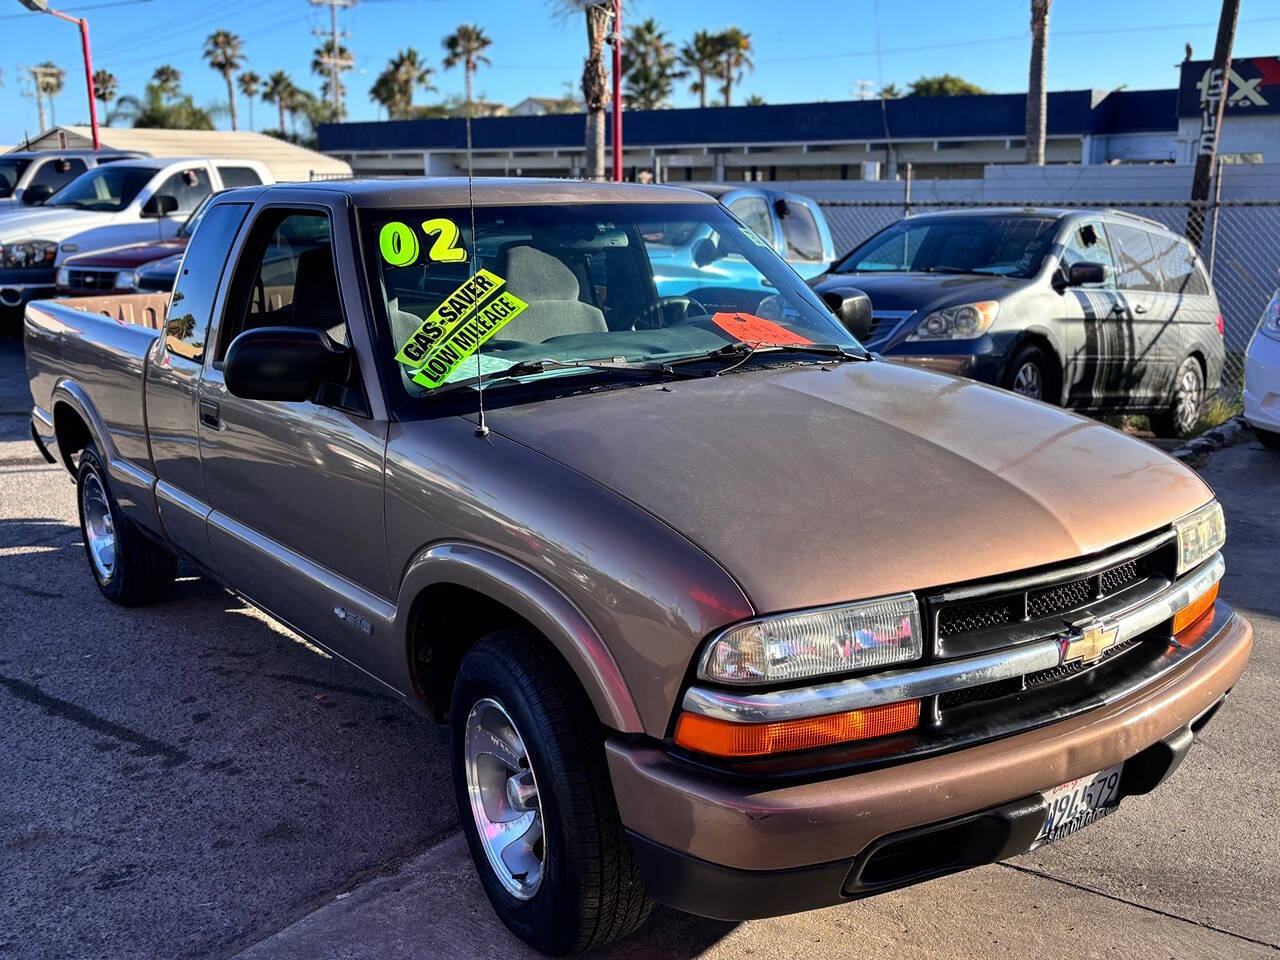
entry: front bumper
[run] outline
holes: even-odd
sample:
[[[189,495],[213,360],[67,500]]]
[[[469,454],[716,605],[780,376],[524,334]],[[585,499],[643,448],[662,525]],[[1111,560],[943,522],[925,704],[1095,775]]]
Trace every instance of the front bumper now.
[[[1245,358],[1245,382],[1243,395],[1244,417],[1253,426],[1272,431],[1280,432],[1280,341],[1259,332],[1255,334],[1248,348]]]
[[[885,359],[951,375],[964,377],[995,385],[1002,383],[1011,343],[1010,336],[988,334],[973,340],[943,341],[906,341],[887,347],[881,352]]]
[[[1040,792],[1123,762],[1122,795],[1148,792],[1173,771],[1197,731],[1240,677],[1252,647],[1252,627],[1226,604],[1218,602],[1211,617],[1191,630],[1205,631],[1195,654],[1138,690],[1094,710],[1043,727],[960,750],[841,777],[781,786],[704,772],[672,758],[656,746],[611,739],[606,749],[615,795],[647,888],[655,899],[690,912],[725,919],[748,919],[825,906],[1017,854],[1028,849],[1046,815]]]
[[[32,300],[46,298],[56,292],[56,272],[53,267],[0,270],[0,305],[11,308],[21,307]]]

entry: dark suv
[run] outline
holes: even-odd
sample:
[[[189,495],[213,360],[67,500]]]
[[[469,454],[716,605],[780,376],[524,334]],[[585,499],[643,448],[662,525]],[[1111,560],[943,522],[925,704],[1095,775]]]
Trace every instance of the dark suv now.
[[[999,385],[1032,397],[1086,411],[1148,413],[1158,436],[1185,436],[1196,426],[1205,396],[1219,387],[1224,355],[1221,315],[1205,269],[1189,242],[1157,222],[1114,210],[1082,211],[1025,208],[954,211],[911,216],[870,237],[812,283],[821,293],[855,286],[871,296],[874,325],[862,338],[867,347],[890,358]]]

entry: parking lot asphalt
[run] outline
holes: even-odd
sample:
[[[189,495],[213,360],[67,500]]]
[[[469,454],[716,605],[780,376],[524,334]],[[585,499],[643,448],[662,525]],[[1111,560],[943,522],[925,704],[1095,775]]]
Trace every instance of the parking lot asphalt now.
[[[46,464],[26,438],[28,405],[19,344],[7,339],[0,351],[0,957],[368,958],[519,957],[529,955],[495,920],[471,870],[449,787],[445,737],[370,682],[189,570],[165,604],[137,610],[115,609],[99,596],[87,569],[76,521],[74,490],[64,470]],[[1280,836],[1274,816],[1280,750],[1274,733],[1280,708],[1280,457],[1251,440],[1213,455],[1201,470],[1225,504],[1229,530],[1224,594],[1253,620],[1257,641],[1251,665],[1230,699],[1171,781],[1061,844],[1010,861],[857,903],[785,918],[732,925],[659,910],[635,936],[600,955],[612,958],[845,957],[1276,957],[1280,947]]]

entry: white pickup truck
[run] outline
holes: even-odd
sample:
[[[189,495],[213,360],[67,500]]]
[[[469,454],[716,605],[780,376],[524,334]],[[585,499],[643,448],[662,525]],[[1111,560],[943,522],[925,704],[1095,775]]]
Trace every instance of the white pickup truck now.
[[[89,169],[112,162],[143,155],[132,151],[82,150],[16,150],[0,155],[0,215],[42,204],[66,185]]]
[[[271,183],[274,179],[265,165],[256,161],[232,159],[146,157],[121,160],[85,171],[42,205],[0,217],[0,305],[13,309],[54,292],[57,265],[67,255],[149,240],[163,240],[173,236],[204,197],[225,188]]]

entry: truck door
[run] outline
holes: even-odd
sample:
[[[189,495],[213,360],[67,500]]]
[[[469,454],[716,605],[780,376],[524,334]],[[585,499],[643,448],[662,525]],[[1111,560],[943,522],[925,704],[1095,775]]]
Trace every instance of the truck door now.
[[[1099,405],[1106,388],[1106,359],[1110,344],[1118,338],[1117,326],[1121,323],[1121,309],[1116,290],[1115,270],[1107,235],[1100,220],[1087,220],[1073,224],[1063,242],[1060,266],[1064,278],[1072,265],[1079,263],[1101,263],[1107,272],[1103,283],[1063,288],[1059,310],[1060,336],[1065,349],[1064,372],[1069,401],[1075,406],[1088,407]]]
[[[326,207],[263,207],[249,230],[228,289],[212,365],[201,385],[200,452],[210,504],[209,533],[217,571],[238,590],[295,627],[358,664],[371,665],[380,653],[374,648],[376,625],[394,614],[394,601],[386,564],[382,477],[388,422],[373,418],[358,370],[349,384],[338,385],[319,402],[248,401],[227,392],[221,363],[232,340],[244,330],[269,326],[302,326],[323,331],[336,342],[351,345],[352,335],[342,301],[334,259],[333,226]],[[394,672],[388,664],[374,672]]]
[[[188,247],[172,295],[160,341],[146,370],[145,404],[151,455],[158,479],[156,497],[162,526],[173,543],[205,566],[213,566],[205,524],[210,508],[201,466],[198,444],[198,395],[212,313],[228,252],[249,209],[247,204],[224,203],[211,208]]]
[[[204,165],[194,165],[172,173],[161,180],[150,192],[144,191],[136,202],[141,205],[139,217],[130,223],[119,224],[122,238],[119,242],[152,242],[171,238],[201,202],[212,193],[212,184],[208,168]],[[161,213],[148,208],[148,202],[160,196],[172,198],[173,210]],[[129,239],[122,239],[125,232],[129,233]]]

